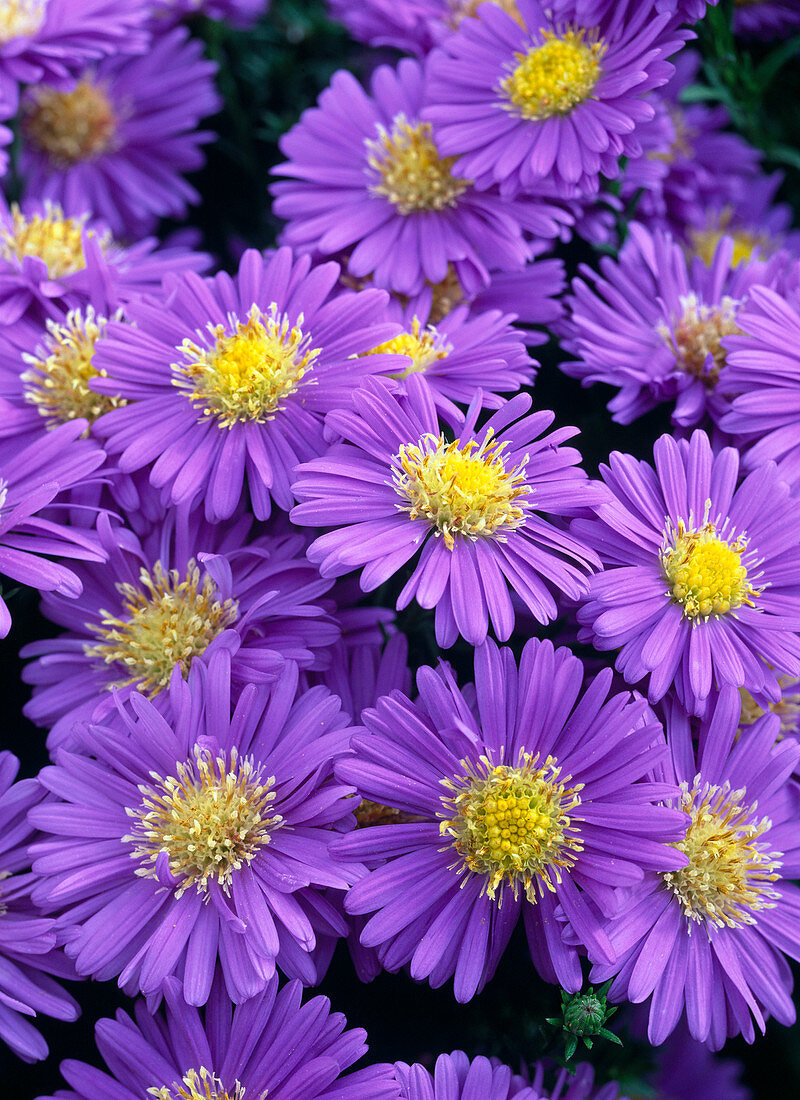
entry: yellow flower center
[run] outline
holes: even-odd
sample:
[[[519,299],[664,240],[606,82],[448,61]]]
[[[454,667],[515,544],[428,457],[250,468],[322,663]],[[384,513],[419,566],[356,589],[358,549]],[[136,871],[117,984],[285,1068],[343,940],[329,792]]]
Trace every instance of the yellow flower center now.
[[[514,53],[517,65],[509,75],[500,82],[500,90],[510,109],[514,110],[524,119],[541,120],[571,112],[575,107],[589,98],[601,75],[600,60],[606,49],[604,42],[592,38],[593,32],[580,29],[566,31],[561,36],[546,30],[540,31],[544,42],[530,47],[526,53]]]
[[[44,20],[47,0],[4,0],[0,10],[0,43],[5,43],[19,37],[29,37],[35,34],[41,27]]]
[[[456,30],[464,18],[477,16],[477,9],[486,0],[449,0],[450,12],[449,24]],[[499,7],[515,20],[521,28],[525,30],[525,23],[517,7],[515,0],[492,0],[495,6]]]
[[[465,870],[485,877],[485,894],[493,900],[502,883],[508,883],[516,899],[521,884],[529,901],[535,903],[545,889],[552,891],[561,880],[562,870],[572,867],[574,856],[583,846],[571,816],[581,803],[579,792],[584,785],[568,786],[571,777],[561,778],[561,769],[550,755],[539,765],[539,755],[521,752],[517,766],[494,765],[487,756],[481,756],[476,766],[462,761],[466,774],[442,782],[452,793],[443,797],[441,833],[450,837],[460,859],[459,874]]]
[[[665,538],[668,544],[661,552],[661,562],[665,578],[669,586],[669,595],[682,606],[684,616],[692,620],[724,615],[744,605],[753,606],[753,598],[762,594],[750,584],[747,569],[741,560],[749,545],[744,535],[726,540],[716,533],[716,524],[707,520],[698,530],[687,529],[681,519],[676,530],[669,524]]]
[[[48,428],[78,418],[85,418],[91,423],[109,410],[128,404],[121,396],[98,394],[89,388],[89,382],[96,377],[105,377],[107,372],[95,368],[93,361],[96,342],[104,335],[108,319],[96,315],[92,307],[88,306],[84,314],[78,309],[69,312],[64,323],[60,324],[51,319],[47,321],[47,335],[34,354],[23,353],[22,358],[30,367],[21,377],[25,387],[25,400],[37,407],[42,416],[48,419]],[[113,319],[118,321],[122,315],[119,311]]]
[[[66,217],[59,206],[47,203],[45,217],[35,214],[28,219],[22,214],[17,204],[13,204],[11,210],[13,223],[11,228],[0,229],[0,258],[21,260],[27,256],[36,256],[43,260],[51,278],[57,279],[83,269],[86,264],[82,240],[82,231],[87,215],[76,217]],[[111,241],[110,235],[104,235],[100,240],[101,247],[105,248]],[[89,231],[90,236],[94,236],[94,231]]]
[[[706,266],[710,266],[719,243],[723,236],[730,236],[733,241],[733,249],[731,263],[733,267],[749,262],[757,252],[762,259],[771,255],[778,247],[776,242],[766,233],[760,233],[751,229],[739,229],[731,228],[732,211],[728,210],[717,216],[715,223],[701,230],[691,230],[689,236],[689,253],[700,257]]]
[[[189,398],[205,417],[213,417],[220,428],[231,428],[235,423],[250,422],[263,423],[272,419],[284,399],[295,392],[303,377],[312,370],[321,349],[310,348],[310,337],[302,332],[303,316],[292,326],[286,315],[280,314],[274,301],[265,314],[256,303],[250,307],[246,321],[230,318],[227,331],[224,325],[209,325],[208,332],[214,342],[212,347],[203,347],[187,338],[179,349],[183,354],[186,362],[173,364],[174,384],[184,388],[190,383]]]
[[[78,163],[94,160],[114,146],[117,132],[118,121],[113,106],[104,90],[87,79],[83,79],[71,92],[62,92],[46,87],[34,89],[25,108],[24,128],[28,138],[59,167],[66,168]]]
[[[400,465],[393,472],[395,490],[406,502],[397,506],[413,520],[420,518],[427,520],[443,538],[448,549],[453,550],[455,538],[460,536],[474,540],[485,537],[502,538],[525,521],[525,503],[519,500],[530,492],[525,480],[525,462],[507,471],[503,453],[506,443],[498,443],[489,431],[481,444],[471,441],[461,445],[458,440],[447,444],[444,438],[427,435],[416,445],[402,445],[395,461]]]
[[[786,689],[800,686],[800,678],[784,675],[777,678],[783,694],[777,702],[769,703],[766,712],[745,688],[739,688],[741,699],[741,714],[739,724],[739,733],[745,727],[753,724],[767,712],[778,715],[780,720],[780,738],[788,734],[797,734],[800,717],[800,692],[791,692]]]
[[[190,1069],[181,1080],[167,1087],[154,1086],[145,1091],[157,1100],[244,1100],[245,1088],[236,1080],[232,1092],[227,1091],[219,1078],[202,1066],[199,1071]],[[265,1100],[266,1090],[258,1097],[253,1100]]]
[[[427,326],[423,331],[419,320],[415,315],[413,319],[411,332],[406,332],[373,348],[364,354],[370,355],[387,353],[405,356],[409,361],[409,367],[390,376],[401,380],[413,373],[424,372],[435,362],[447,357],[452,350],[452,346],[443,339],[432,326]]]
[[[208,750],[195,747],[194,760],[176,765],[177,775],[164,778],[152,772],[154,786],[141,785],[142,803],[138,808],[126,808],[127,815],[135,820],[133,833],[122,839],[136,846],[131,856],[142,863],[135,873],[141,877],[157,878],[155,864],[162,850],[168,854],[170,872],[180,881],[174,892],[177,898],[193,885],[198,892],[207,892],[210,881],[215,881],[228,894],[234,872],[249,864],[270,841],[271,832],[283,823],[280,815],[269,816],[269,810],[274,798],[274,778],[264,776],[260,767],[256,769],[251,758],[239,758],[236,749],[213,757]]]
[[[678,368],[700,380],[709,388],[713,388],[726,361],[726,351],[720,344],[723,337],[741,332],[736,321],[739,302],[725,295],[718,306],[706,306],[700,304],[695,293],[679,298],[683,311],[681,316],[672,327],[661,322],[657,330],[676,357]]]
[[[201,584],[199,567],[191,560],[183,579],[177,570],[165,571],[158,561],[151,572],[142,567],[138,586],[126,583],[117,583],[117,589],[123,598],[123,618],[101,609],[102,626],[86,625],[102,640],[96,644],[83,646],[86,657],[102,659],[107,665],[116,662],[122,666],[126,675],[108,686],[119,687],[136,684],[138,689],[152,697],[168,684],[175,666],[179,664],[185,675],[195,657],[203,653],[214,638],[238,619],[238,603],[230,598],[221,601],[210,575],[205,575]]]
[[[777,895],[770,884],[779,878],[780,853],[766,851],[757,843],[760,836],[772,826],[769,819],[754,819],[755,807],[743,804],[745,789],[732,791],[727,783],[723,787],[700,784],[699,775],[690,791],[686,782],[681,784],[682,796],[680,808],[692,817],[685,838],[674,846],[690,859],[686,867],[663,875],[664,881],[683,906],[684,913],[690,921],[720,928],[724,926],[734,928],[756,923],[755,913],[762,909],[774,907]]]
[[[401,114],[394,119],[391,132],[378,125],[379,138],[366,141],[368,165],[380,176],[380,182],[370,186],[371,193],[385,197],[394,206],[399,214],[406,215],[418,211],[440,211],[455,206],[458,199],[473,181],[453,176],[452,168],[457,156],[441,157],[433,138],[431,124],[422,122],[412,124]]]

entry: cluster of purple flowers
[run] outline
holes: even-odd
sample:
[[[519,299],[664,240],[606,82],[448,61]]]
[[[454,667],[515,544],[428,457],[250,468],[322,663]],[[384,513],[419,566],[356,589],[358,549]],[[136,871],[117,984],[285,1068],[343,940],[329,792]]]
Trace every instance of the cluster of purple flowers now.
[[[284,224],[275,250],[244,249],[236,272],[217,271],[188,238],[160,240],[159,219],[181,219],[200,197],[187,179],[215,134],[200,127],[220,109],[215,70],[182,17],[198,12],[247,28],[267,7],[265,0],[10,0],[0,12],[0,107],[15,154],[0,207],[0,575],[42,592],[41,613],[65,632],[26,646],[27,717],[45,732],[50,764],[17,783],[14,757],[0,751],[0,1039],[27,1061],[48,1054],[31,1015],[73,1019],[78,1007],[56,979],[114,980],[137,1005],[96,1027],[106,1071],[68,1060],[62,1097],[179,1100],[618,1100],[616,1084],[597,1085],[588,1063],[572,1077],[541,1061],[522,1070],[455,1050],[428,1066],[398,1062],[352,1069],[366,1051],[365,1034],[304,989],[322,982],[340,940],[361,979],[399,970],[468,1002],[492,979],[515,929],[524,928],[533,974],[576,995],[588,976],[616,1002],[648,1003],[638,1025],[662,1052],[657,1086],[670,1096],[739,1096],[731,1067],[709,1059],[730,1037],[795,1019],[789,960],[800,954],[800,604],[800,239],[757,152],[729,130],[726,110],[680,99],[698,71],[687,22],[704,16],[704,0],[330,0],[331,13],[364,42],[414,54],[374,69],[368,88],[342,70],[282,139],[271,208]],[[668,402],[674,431],[654,441],[652,461],[614,451],[594,479],[583,467],[575,429],[534,403],[539,365],[528,349],[558,338],[563,375],[617,388],[607,408],[624,425]],[[762,36],[797,22],[789,5],[750,3],[736,9],[738,30]],[[560,244],[603,244],[604,259],[581,266],[568,291]],[[0,595],[0,635],[12,631],[13,594]],[[425,634],[432,658],[409,650],[408,636]],[[585,664],[564,642],[593,648]]]

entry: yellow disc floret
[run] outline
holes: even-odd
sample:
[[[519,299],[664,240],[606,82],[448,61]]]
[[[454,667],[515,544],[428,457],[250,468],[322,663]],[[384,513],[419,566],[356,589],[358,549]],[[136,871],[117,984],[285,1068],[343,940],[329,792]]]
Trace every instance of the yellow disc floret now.
[[[501,95],[507,101],[506,106],[527,120],[542,120],[554,116],[567,114],[590,97],[601,75],[601,59],[607,48],[602,41],[595,38],[594,33],[580,29],[565,31],[561,36],[545,29],[541,32],[543,40],[541,44],[532,45],[526,53],[515,53],[516,67],[500,84]]]
[[[167,1087],[156,1086],[146,1089],[147,1095],[159,1100],[244,1100],[246,1089],[236,1080],[232,1091],[226,1090],[220,1078],[202,1066],[199,1071],[191,1069],[178,1081]],[[266,1090],[258,1097],[253,1096],[253,1100],[265,1100]]]
[[[745,687],[739,687],[741,702],[741,714],[739,722],[739,733],[745,727],[752,725],[766,713],[776,714],[780,720],[780,732],[777,738],[781,739],[788,734],[797,734],[800,718],[800,679],[789,675],[778,676],[778,681],[782,694],[778,701],[768,703],[764,710]]]
[[[108,319],[97,315],[92,306],[87,306],[85,313],[78,309],[69,312],[62,324],[51,319],[47,320],[47,334],[34,354],[23,353],[22,358],[30,367],[22,376],[26,401],[36,406],[50,427],[78,418],[85,418],[91,423],[104,413],[127,403],[123,397],[96,393],[88,386],[93,377],[106,377],[106,370],[96,370],[93,361],[96,342],[104,335]],[[112,319],[119,320],[121,312]]]
[[[38,257],[45,263],[50,278],[57,279],[74,273],[85,268],[86,262],[83,248],[82,233],[87,216],[75,217],[66,217],[58,205],[46,203],[44,216],[37,214],[27,217],[22,214],[17,204],[11,206],[12,227],[0,229],[0,257],[8,260],[13,259],[20,260],[28,256]],[[110,235],[104,235],[99,242],[103,249],[111,243]],[[94,236],[93,231],[89,231],[89,236]]]
[[[478,16],[478,9],[485,0],[449,0],[450,14],[448,22],[453,29],[457,29],[464,18],[474,17]],[[495,6],[500,8],[515,20],[521,28],[525,29],[525,24],[516,4],[515,0],[492,0]]]
[[[693,620],[725,615],[744,605],[753,606],[753,599],[762,593],[751,585],[743,558],[747,551],[748,541],[744,535],[723,537],[717,533],[717,524],[707,519],[699,529],[687,528],[681,519],[676,530],[669,524],[665,537],[665,546],[661,552],[661,562],[664,576],[669,586],[668,593],[674,601],[681,605],[685,617]]]
[[[773,254],[779,246],[779,242],[772,238],[765,232],[750,228],[733,226],[734,211],[729,206],[709,216],[705,228],[689,230],[689,254],[698,256],[707,266],[711,266],[717,248],[724,235],[730,237],[733,242],[731,265],[735,267],[743,263],[747,263],[757,255],[763,259]]]
[[[574,822],[581,800],[579,794],[583,784],[569,786],[570,777],[561,778],[561,769],[550,755],[540,763],[538,754],[521,752],[516,766],[495,764],[486,756],[481,756],[476,766],[463,762],[466,774],[442,782],[451,793],[443,797],[441,834],[450,837],[461,860],[455,866],[461,874],[466,871],[485,877],[484,891],[491,900],[504,883],[510,886],[516,899],[521,885],[529,901],[535,903],[545,889],[552,891],[561,880],[562,871],[570,867],[583,846]]]
[[[124,600],[121,617],[101,609],[102,626],[87,625],[102,641],[83,647],[87,657],[100,659],[107,664],[117,663],[124,667],[124,676],[108,685],[115,688],[136,683],[138,689],[153,696],[168,684],[175,666],[180,665],[185,675],[194,657],[204,652],[212,640],[238,619],[238,605],[234,599],[220,599],[215,584],[207,573],[201,581],[200,568],[191,560],[183,578],[177,570],[166,571],[158,561],[151,572],[142,567],[138,585],[119,583],[117,589]]]
[[[710,389],[715,386],[726,360],[726,352],[721,343],[723,337],[741,332],[736,322],[739,302],[725,295],[717,306],[702,305],[695,294],[680,297],[681,315],[671,325],[659,324],[658,331],[676,357],[677,367],[701,381]]]
[[[411,331],[402,333],[398,336],[375,347],[365,354],[395,354],[405,356],[409,361],[408,367],[390,376],[401,380],[413,373],[423,373],[435,362],[448,357],[453,347],[443,339],[433,326],[427,326],[423,331],[419,319],[415,316],[412,322]]]
[[[46,154],[51,161],[62,169],[83,162],[92,161],[116,146],[118,121],[112,104],[103,88],[84,78],[69,92],[61,92],[49,87],[34,88],[25,106],[24,127],[26,135],[33,145]]]
[[[405,502],[397,506],[413,519],[426,519],[443,538],[448,549],[453,550],[456,536],[474,540],[487,537],[502,539],[525,521],[525,496],[531,492],[525,481],[525,462],[511,469],[506,468],[504,452],[506,442],[499,443],[489,431],[481,444],[472,441],[462,444],[458,441],[447,443],[443,437],[427,435],[416,445],[403,445],[395,459],[397,466],[393,473],[395,489]]]
[[[663,875],[664,882],[681,903],[685,915],[690,921],[720,928],[725,926],[733,928],[756,923],[755,913],[762,909],[774,907],[776,894],[771,884],[779,878],[780,852],[767,852],[757,841],[771,826],[769,819],[755,819],[755,805],[744,804],[745,790],[731,790],[729,785],[714,786],[701,782],[699,775],[691,789],[686,782],[681,784],[682,796],[680,808],[690,815],[691,820],[684,839],[673,846],[685,854],[690,862],[683,868]]]
[[[250,758],[239,758],[236,748],[213,757],[209,750],[195,747],[193,760],[176,765],[176,775],[164,778],[151,772],[155,785],[141,785],[142,805],[125,810],[135,822],[132,834],[122,839],[135,846],[131,856],[141,862],[135,873],[143,877],[157,878],[156,863],[161,852],[167,853],[170,873],[178,880],[174,894],[179,897],[193,885],[198,892],[207,892],[210,882],[215,881],[228,894],[234,872],[252,861],[270,841],[271,832],[283,822],[279,814],[270,816],[269,811],[274,798],[274,777],[265,777]]]
[[[439,211],[455,206],[458,198],[470,185],[472,181],[454,176],[452,170],[456,156],[441,157],[434,141],[431,124],[422,122],[410,123],[401,113],[394,119],[391,132],[378,125],[379,138],[366,141],[368,165],[380,176],[380,181],[370,187],[372,193],[386,198],[402,216],[418,211]]]
[[[311,370],[321,350],[310,347],[311,338],[302,331],[303,315],[293,325],[287,316],[279,313],[274,301],[264,313],[256,303],[250,307],[246,322],[231,316],[228,325],[209,325],[208,332],[214,345],[205,347],[188,338],[180,346],[185,362],[173,364],[174,383],[186,391],[192,403],[204,417],[212,417],[220,428],[231,428],[235,423],[248,422],[263,423],[273,418],[284,400],[295,391],[302,380]]]
[[[0,43],[8,42],[15,38],[32,36],[40,29],[44,20],[47,0],[3,0],[0,10]]]

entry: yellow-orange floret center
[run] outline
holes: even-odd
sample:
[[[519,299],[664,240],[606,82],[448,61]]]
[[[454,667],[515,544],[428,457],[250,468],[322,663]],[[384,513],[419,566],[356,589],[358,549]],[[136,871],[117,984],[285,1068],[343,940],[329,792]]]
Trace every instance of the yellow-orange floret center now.
[[[85,418],[91,423],[104,413],[128,403],[122,397],[96,393],[88,386],[93,378],[106,376],[106,370],[97,370],[93,361],[96,342],[104,335],[108,319],[97,315],[89,305],[84,312],[78,309],[69,312],[63,324],[48,319],[46,335],[34,354],[23,353],[22,358],[30,367],[22,376],[26,401],[36,406],[50,427],[78,418]]]
[[[46,0],[4,0],[0,10],[0,43],[8,42],[18,37],[29,37],[35,34],[41,27],[44,21],[46,6]]]
[[[224,1086],[221,1079],[201,1065],[200,1070],[190,1069],[181,1079],[166,1087],[155,1086],[147,1089],[147,1095],[159,1100],[244,1100],[246,1089],[236,1080],[232,1091],[228,1091]],[[265,1100],[266,1090],[258,1097],[254,1097],[253,1100]]]
[[[702,305],[693,293],[680,299],[682,314],[671,327],[665,324],[659,325],[658,331],[675,355],[679,369],[703,382],[709,388],[714,388],[726,361],[726,352],[721,343],[723,337],[741,332],[736,322],[739,302],[725,295],[717,306]]]
[[[769,819],[755,819],[755,806],[744,803],[746,791],[700,783],[699,776],[690,790],[686,782],[681,784],[682,796],[680,808],[689,814],[691,819],[685,838],[673,846],[685,854],[690,862],[684,868],[664,874],[664,882],[681,903],[685,915],[690,921],[720,928],[725,926],[733,928],[756,923],[755,913],[762,909],[774,907],[776,894],[771,884],[779,878],[780,852],[767,852],[758,840],[771,826]]]
[[[403,445],[395,459],[394,486],[403,503],[398,505],[412,520],[423,519],[429,522],[451,551],[458,537],[474,540],[489,537],[502,539],[525,521],[525,506],[523,498],[530,492],[525,480],[525,462],[507,470],[504,453],[506,442],[499,443],[489,431],[483,442],[446,442],[444,437],[426,436],[416,445]]]
[[[514,109],[523,119],[540,120],[568,113],[591,96],[601,74],[601,59],[606,49],[606,45],[591,32],[580,29],[566,31],[561,35],[545,30],[541,32],[543,40],[541,44],[531,46],[526,53],[515,53],[516,66],[510,74],[501,81],[500,89],[509,109]]]
[[[187,338],[180,347],[185,362],[173,364],[174,383],[183,389],[190,383],[187,393],[192,403],[204,417],[212,417],[220,428],[231,428],[235,423],[250,422],[263,423],[271,419],[311,370],[321,350],[311,347],[311,338],[302,331],[303,315],[293,325],[286,315],[280,314],[274,301],[265,312],[256,304],[251,305],[246,322],[232,317],[227,325],[209,325],[208,332],[214,343],[209,348]]]
[[[26,104],[24,126],[29,140],[59,167],[67,168],[78,163],[92,161],[115,146],[117,134],[118,121],[109,97],[103,89],[88,79],[82,79],[72,91],[62,92],[46,87],[37,88],[32,91],[30,101]]]
[[[455,29],[460,25],[463,19],[477,16],[479,6],[486,0],[450,0],[450,14],[449,23]],[[525,22],[519,11],[515,0],[491,0],[495,5],[500,8],[515,20],[521,28],[525,29]]]
[[[174,892],[178,898],[193,885],[198,892],[206,892],[213,880],[228,894],[234,873],[253,860],[270,841],[271,834],[282,822],[280,815],[270,815],[271,804],[274,800],[274,777],[266,777],[250,758],[239,758],[236,749],[213,757],[209,750],[196,747],[193,760],[178,764],[175,775],[164,778],[152,772],[153,785],[140,785],[141,806],[125,810],[135,823],[131,834],[123,839],[135,846],[131,856],[141,862],[135,873],[143,877],[157,878],[156,863],[161,851],[167,854],[170,872],[178,880]]]
[[[471,184],[470,180],[454,176],[452,170],[456,156],[441,157],[434,141],[431,124],[423,122],[410,123],[402,114],[394,118],[391,132],[379,125],[377,139],[366,141],[368,165],[381,179],[370,187],[372,193],[386,198],[402,216],[419,211],[440,211],[455,206],[458,199]]]
[[[510,886],[516,899],[521,886],[530,902],[535,903],[544,890],[555,890],[564,869],[568,869],[583,846],[575,823],[575,811],[579,808],[581,784],[570,785],[570,777],[561,778],[561,769],[550,755],[540,763],[538,754],[521,752],[516,766],[494,764],[487,756],[481,756],[476,766],[463,762],[466,774],[442,782],[450,793],[443,797],[441,834],[450,837],[460,860],[456,867],[460,873],[468,871],[483,877],[485,894],[493,900],[502,884]]]
[[[414,373],[423,373],[434,363],[447,357],[452,350],[452,346],[442,339],[432,325],[422,329],[419,319],[415,316],[412,322],[411,331],[402,333],[390,340],[378,345],[365,354],[395,354],[405,356],[409,361],[409,365],[402,371],[392,374],[392,378],[403,379]]]
[[[796,734],[800,720],[800,690],[791,691],[787,689],[800,687],[800,678],[787,675],[777,677],[782,694],[778,701],[767,703],[767,711],[757,702],[749,691],[743,687],[739,688],[741,700],[741,713],[738,730],[753,724],[767,713],[776,714],[780,720],[780,738],[788,734]]]
[[[87,656],[123,666],[124,675],[108,686],[115,687],[136,684],[138,689],[153,696],[167,685],[177,664],[187,673],[193,659],[203,653],[214,638],[238,619],[237,601],[229,598],[222,600],[211,577],[207,574],[201,579],[200,568],[191,560],[183,577],[177,570],[166,571],[158,561],[151,572],[144,568],[140,570],[139,584],[119,583],[117,589],[124,600],[121,616],[102,610],[102,626],[87,624],[101,641],[83,648]]]
[[[745,228],[732,228],[733,209],[728,208],[714,215],[705,228],[691,230],[689,236],[689,254],[698,256],[707,266],[711,265],[718,245],[724,235],[730,237],[733,242],[731,265],[735,267],[743,263],[748,263],[757,253],[762,258],[766,258],[776,251],[778,244],[767,233]]]
[[[669,587],[668,593],[674,601],[681,605],[684,616],[692,620],[724,615],[744,605],[753,606],[753,598],[761,594],[750,582],[742,557],[747,549],[747,539],[743,535],[727,540],[716,533],[716,523],[706,522],[697,530],[687,529],[681,519],[676,530],[670,530],[667,534],[668,545],[660,552],[664,576]]]
[[[74,273],[86,267],[82,236],[82,232],[86,217],[66,217],[58,205],[46,204],[44,216],[35,214],[27,218],[15,203],[11,208],[12,227],[0,230],[0,256],[8,260],[13,258],[19,260],[29,256],[38,257],[45,263],[50,278],[57,279]],[[99,243],[104,249],[111,241],[110,236],[104,234]]]

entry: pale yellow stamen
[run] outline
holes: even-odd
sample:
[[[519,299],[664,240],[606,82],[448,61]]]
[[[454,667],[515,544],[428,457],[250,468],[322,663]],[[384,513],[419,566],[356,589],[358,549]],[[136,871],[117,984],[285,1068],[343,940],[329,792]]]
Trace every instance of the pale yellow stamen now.
[[[173,364],[174,384],[183,389],[202,416],[213,418],[220,428],[231,428],[235,424],[245,422],[263,423],[272,419],[286,398],[295,392],[303,379],[307,385],[312,379],[304,378],[311,370],[321,350],[310,347],[311,337],[302,331],[303,317],[301,313],[294,326],[273,301],[264,313],[256,303],[249,308],[246,322],[231,316],[228,325],[209,325],[208,332],[213,344],[210,348],[187,338],[179,349],[186,361]]]
[[[46,203],[44,216],[34,214],[29,218],[22,214],[17,204],[11,206],[12,227],[0,229],[0,257],[9,260],[13,259],[20,260],[27,256],[39,257],[45,263],[50,277],[56,279],[72,274],[86,267],[82,238],[82,230],[88,216],[66,217],[59,206]],[[112,244],[110,235],[106,234],[99,241],[102,249]],[[89,236],[95,236],[94,231],[89,230]]]
[[[680,520],[676,529],[669,523],[665,535],[665,543],[660,555],[663,573],[668,585],[668,595],[681,606],[685,617],[694,620],[725,615],[744,605],[754,606],[753,599],[762,593],[753,587],[742,559],[747,551],[748,541],[745,535],[723,537],[717,533],[717,524],[708,520],[709,501],[703,525],[696,529]]]
[[[225,1089],[221,1080],[203,1066],[199,1071],[191,1069],[178,1081],[167,1087],[156,1086],[146,1089],[147,1094],[158,1100],[244,1100],[246,1089],[236,1080],[232,1092]],[[264,1090],[259,1097],[253,1097],[253,1100],[265,1100],[268,1090]]]
[[[161,852],[167,852],[170,873],[178,880],[174,896],[179,897],[193,885],[199,893],[207,894],[210,882],[215,881],[228,894],[234,873],[253,860],[270,841],[271,833],[283,823],[280,815],[270,816],[269,811],[274,798],[274,777],[264,777],[261,767],[255,767],[251,758],[239,758],[236,748],[213,758],[209,750],[195,747],[194,760],[176,765],[177,775],[164,778],[151,772],[154,785],[138,787],[143,797],[140,807],[125,809],[128,816],[135,820],[132,834],[122,839],[135,846],[131,856],[141,862],[135,873],[143,877],[157,878],[156,863]]]
[[[32,144],[46,154],[55,165],[62,168],[94,160],[116,146],[118,121],[112,104],[104,90],[85,78],[71,92],[61,92],[49,87],[34,88],[25,106],[24,123],[25,132]]]
[[[562,35],[546,30],[541,31],[542,43],[530,46],[526,53],[515,53],[516,66],[510,74],[501,81],[499,90],[508,108],[527,120],[542,120],[554,116],[567,114],[590,97],[601,75],[600,61],[606,49],[605,44],[594,36],[595,32],[580,29],[565,31]]]
[[[84,314],[78,309],[69,312],[64,323],[47,320],[47,333],[34,354],[23,353],[22,358],[30,367],[21,377],[24,384],[26,401],[36,406],[50,427],[78,418],[85,418],[91,423],[109,410],[128,404],[121,396],[99,394],[90,389],[89,384],[94,377],[106,377],[106,370],[97,370],[93,362],[96,343],[104,334],[109,319],[96,315],[92,306],[88,306]],[[119,310],[111,320],[119,320],[122,315]]]
[[[457,157],[441,157],[433,138],[431,124],[421,122],[410,124],[402,113],[394,119],[391,132],[378,125],[379,138],[366,141],[368,165],[380,176],[380,182],[370,186],[371,193],[387,198],[402,216],[418,211],[440,211],[455,206],[458,199],[470,185],[472,181],[453,176],[452,168]]]
[[[691,922],[719,928],[734,928],[756,923],[755,912],[773,907],[778,896],[770,884],[780,878],[779,873],[781,852],[765,850],[757,841],[771,826],[769,819],[755,819],[756,804],[743,803],[747,792],[743,789],[732,791],[727,783],[722,787],[706,784],[697,776],[691,789],[683,782],[680,808],[692,817],[685,838],[673,845],[690,859],[686,867],[663,875],[664,882],[681,903],[685,915]]]
[[[5,43],[19,37],[31,37],[41,28],[45,16],[47,0],[3,0],[0,10],[0,43]]]
[[[375,347],[365,354],[369,355],[380,354],[395,354],[404,356],[410,361],[407,368],[390,376],[402,380],[413,373],[423,373],[434,363],[447,357],[452,350],[452,346],[441,337],[433,326],[427,326],[423,331],[419,320],[416,316],[413,318],[411,331],[402,333],[398,336]]]
[[[726,361],[726,352],[721,343],[723,337],[740,333],[736,320],[740,303],[725,295],[718,306],[701,305],[695,293],[680,298],[682,313],[671,326],[662,323],[657,326],[657,330],[675,356],[678,368],[701,381],[710,389],[715,386]]]
[[[768,702],[766,711],[758,704],[749,691],[744,688],[739,688],[741,699],[741,713],[739,725],[739,732],[744,727],[752,725],[766,713],[777,714],[780,720],[780,739],[787,735],[797,735],[800,722],[800,691],[791,692],[786,689],[800,686],[800,678],[784,675],[777,678],[782,692],[781,698],[776,702]]]
[[[123,675],[108,686],[119,687],[134,684],[149,695],[155,695],[168,684],[175,666],[180,665],[185,675],[194,658],[204,652],[212,640],[238,619],[238,604],[232,599],[221,600],[213,581],[207,573],[201,581],[200,568],[191,560],[183,578],[177,570],[166,571],[158,561],[151,572],[142,567],[138,586],[122,582],[116,586],[123,599],[122,618],[101,609],[102,626],[86,624],[102,641],[83,647],[87,657],[100,659],[106,664],[118,663],[124,670]]]
[[[464,18],[477,17],[479,6],[487,0],[449,0],[450,11],[449,24],[456,30]],[[525,22],[518,9],[515,0],[492,0],[493,5],[501,9],[514,19],[521,28],[525,30]]]
[[[484,891],[491,900],[504,883],[510,886],[516,899],[521,885],[529,902],[535,903],[545,890],[553,891],[583,845],[574,822],[581,800],[579,794],[583,784],[569,786],[570,776],[561,777],[561,768],[550,755],[540,765],[539,754],[521,752],[516,766],[496,765],[486,756],[481,756],[476,766],[464,761],[465,775],[441,781],[451,793],[443,797],[441,834],[450,838],[459,858],[455,867],[460,875],[467,871],[484,877]]]
[[[506,469],[504,451],[507,442],[498,443],[490,431],[480,445],[473,441],[462,444],[458,441],[447,443],[443,437],[427,435],[416,445],[403,445],[395,459],[397,465],[393,472],[394,487],[404,502],[397,507],[408,513],[411,520],[426,519],[435,529],[435,534],[442,536],[448,549],[453,550],[456,537],[475,539],[489,537],[501,539],[525,521],[525,497],[530,491],[525,481],[525,460],[517,467]]]

